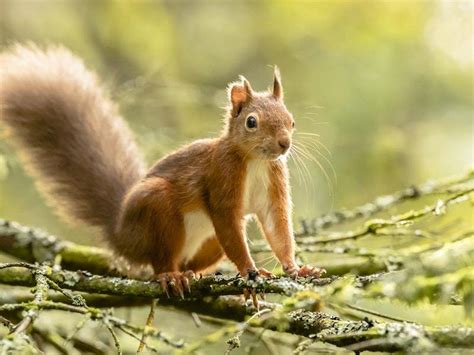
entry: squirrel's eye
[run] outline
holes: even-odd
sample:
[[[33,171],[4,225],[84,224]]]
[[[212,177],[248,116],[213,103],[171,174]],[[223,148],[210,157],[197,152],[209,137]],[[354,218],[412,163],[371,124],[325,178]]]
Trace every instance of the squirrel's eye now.
[[[246,122],[246,126],[247,128],[252,130],[256,128],[257,128],[257,121],[256,117],[252,116],[248,116]]]
[[[292,128],[296,127],[295,126],[295,121],[292,121]]]

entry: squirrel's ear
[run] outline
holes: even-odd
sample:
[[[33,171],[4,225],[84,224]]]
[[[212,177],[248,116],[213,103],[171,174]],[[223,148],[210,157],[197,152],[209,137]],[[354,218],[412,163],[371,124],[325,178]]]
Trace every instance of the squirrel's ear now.
[[[281,77],[279,68],[275,65],[274,68],[274,72],[273,91],[273,95],[276,99],[281,100],[283,99],[283,88],[281,82]]]
[[[229,94],[229,98],[231,102],[232,106],[232,116],[237,116],[240,112],[245,104],[249,102],[252,97],[253,91],[248,80],[244,77],[240,75],[241,82],[237,83],[233,83],[229,85],[229,89],[228,90]]]

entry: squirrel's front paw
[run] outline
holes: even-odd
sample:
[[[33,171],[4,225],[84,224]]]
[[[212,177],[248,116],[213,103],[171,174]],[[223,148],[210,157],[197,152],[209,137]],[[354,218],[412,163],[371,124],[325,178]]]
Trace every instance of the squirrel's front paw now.
[[[275,278],[276,276],[272,273],[264,268],[260,268],[256,269],[251,269],[247,270],[246,275],[248,280],[255,280],[259,277],[270,278]],[[255,307],[259,310],[259,302],[257,297],[257,293],[256,289],[252,288],[252,289],[245,288],[243,291],[244,297],[245,302],[251,298],[252,298],[252,302]],[[259,294],[263,301],[265,299],[265,295],[263,292]]]
[[[240,274],[244,277],[247,277],[248,280],[255,280],[259,277],[268,278],[276,278],[276,276],[271,272],[264,268],[260,268],[256,269],[252,268],[254,269],[249,269],[245,272]]]
[[[276,278],[276,276],[271,272],[264,268],[259,268],[258,271],[259,276],[260,276],[271,279]]]
[[[296,266],[286,268],[284,269],[285,273],[291,277],[291,278],[295,279],[298,277],[312,277],[319,278],[326,273],[326,270],[321,268],[316,267],[312,267],[308,265],[304,265],[301,267]]]

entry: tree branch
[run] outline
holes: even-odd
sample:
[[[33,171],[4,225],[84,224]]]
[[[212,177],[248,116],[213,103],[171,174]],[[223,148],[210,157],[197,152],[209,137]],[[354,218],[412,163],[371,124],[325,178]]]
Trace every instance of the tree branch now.
[[[428,181],[419,185],[414,185],[392,194],[378,197],[371,202],[354,208],[349,210],[345,209],[333,212],[311,220],[305,219],[301,219],[301,229],[295,234],[296,238],[314,235],[324,229],[360,218],[367,218],[372,216],[379,212],[387,210],[392,207],[405,201],[418,199],[422,196],[444,194],[449,194],[458,192],[457,185],[472,181],[474,178],[474,169],[470,169],[466,174],[445,179],[438,181]]]
[[[75,270],[87,270],[94,273],[101,274],[112,274],[114,273],[110,265],[110,254],[103,249],[90,246],[84,246],[70,242],[58,240],[57,238],[37,229],[33,229],[16,223],[0,219],[0,249],[1,251],[17,258],[31,263],[48,261],[53,262],[57,256],[60,256],[62,267]]]
[[[47,277],[62,288],[85,292],[122,296],[133,296],[164,299],[168,297],[158,281],[145,281],[98,275],[80,271],[55,270],[53,273],[51,267]],[[191,298],[200,298],[209,296],[232,295],[241,295],[245,288],[253,288],[260,292],[284,294],[288,295],[304,289],[304,285],[289,278],[268,279],[262,278],[255,280],[247,280],[240,277],[235,277],[220,275],[213,275],[190,281]],[[30,269],[36,266],[29,264],[29,268],[20,267],[2,268],[0,263],[0,283],[19,286],[33,287],[36,283]],[[179,297],[171,295],[172,299]]]

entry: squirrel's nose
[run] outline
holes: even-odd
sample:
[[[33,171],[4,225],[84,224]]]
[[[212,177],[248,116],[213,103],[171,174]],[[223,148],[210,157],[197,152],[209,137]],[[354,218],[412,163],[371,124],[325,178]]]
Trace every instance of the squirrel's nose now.
[[[283,138],[280,138],[278,141],[279,146],[282,148],[284,154],[289,148],[291,144],[291,142],[289,138],[287,137]]]

